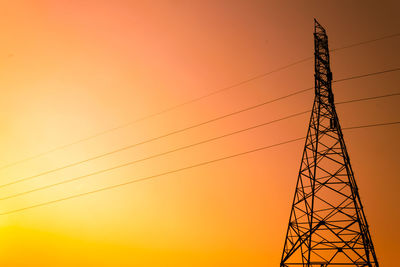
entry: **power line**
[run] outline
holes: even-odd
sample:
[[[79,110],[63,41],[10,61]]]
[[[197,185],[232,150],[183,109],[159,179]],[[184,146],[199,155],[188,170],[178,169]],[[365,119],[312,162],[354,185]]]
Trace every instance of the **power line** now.
[[[355,99],[344,101],[338,102],[334,104],[344,104],[357,102],[369,100],[373,100],[383,98],[395,96],[400,96],[400,93],[393,93],[389,94],[377,96],[370,97],[364,98]]]
[[[208,139],[192,144],[187,145],[183,146],[164,152],[156,154],[140,159],[132,161],[105,169],[80,176],[65,180],[60,182],[26,191],[16,194],[0,198],[0,201],[16,197],[35,192],[50,188],[56,186],[68,183],[99,174],[112,170],[123,167],[131,165],[154,158],[166,155],[175,152],[196,146],[202,144],[206,143],[220,139],[240,133],[255,129],[266,125],[281,121],[301,115],[306,114],[310,112],[310,110],[297,113],[278,119],[260,124],[243,129],[226,134]]]
[[[265,105],[271,103],[308,91],[314,88],[308,88],[271,100],[243,109],[209,120],[187,127],[177,130],[168,133],[163,135],[152,138],[130,145],[105,153],[83,160],[79,161],[57,168],[34,175],[19,179],[15,181],[6,184],[0,185],[0,189],[1,188],[28,180],[41,176],[65,169],[71,167],[90,161],[97,159],[119,152],[141,145],[147,143],[161,139],[169,136],[189,130],[213,122],[235,115],[257,108]]]
[[[263,73],[242,81],[220,89],[214,91],[204,95],[182,103],[165,109],[160,111],[137,119],[132,121],[97,133],[89,136],[54,148],[37,154],[2,166],[0,170],[11,167],[18,164],[31,160],[38,158],[45,155],[56,151],[61,150],[67,147],[78,144],[97,137],[126,127],[131,125],[157,116],[171,111],[195,102],[199,101],[203,99],[230,89],[232,89],[255,80],[265,77],[271,74],[291,67],[307,61],[313,59],[313,57],[307,57],[292,63],[268,72]],[[400,32],[395,34],[389,35],[378,38],[372,39],[366,41],[360,42],[330,50],[332,52],[346,49],[370,43],[378,41],[392,38],[400,36]]]
[[[256,129],[260,127],[282,121],[302,115],[309,113],[311,110],[296,113],[277,119],[266,122],[235,131],[226,134],[211,138],[195,143],[183,146],[170,150],[160,153],[154,154],[150,156],[132,161],[97,171],[83,175],[75,177],[56,183],[44,186],[1,198],[0,197],[0,201],[9,199],[35,192],[50,188],[79,180],[113,170],[131,165],[151,159],[155,158],[176,152],[182,150],[203,144],[217,140],[237,134]],[[356,102],[372,100],[400,95],[400,93],[393,93],[389,94],[371,97],[356,99],[345,101],[337,102],[336,105],[351,103]]]
[[[356,129],[367,128],[383,126],[393,125],[398,124],[400,124],[400,121],[397,121],[393,122],[381,123],[375,124],[363,125],[350,127],[342,128],[344,130]]]
[[[224,157],[218,158],[213,160],[207,161],[192,165],[170,171],[165,172],[154,175],[148,176],[130,181],[110,186],[105,187],[95,190],[89,191],[84,193],[78,194],[63,198],[34,205],[19,209],[10,211],[8,212],[0,213],[0,215],[4,215],[24,210],[38,207],[54,203],[87,195],[120,187],[134,183],[141,182],[147,180],[153,179],[158,177],[163,176],[190,169],[206,165],[220,161],[240,156],[252,153],[266,149],[290,143],[304,139],[304,137],[293,139],[287,141],[251,150],[239,153]]]
[[[83,160],[68,164],[58,168],[53,169],[30,176],[18,179],[12,182],[0,185],[0,188],[15,184],[58,171],[75,166],[97,159],[120,152],[137,146],[155,141],[169,136],[202,126],[225,118],[229,117],[251,110],[264,106],[268,104],[282,100],[308,91],[315,88],[311,87],[305,89],[299,90],[281,97],[270,100],[230,113],[199,123],[177,130],[168,133],[163,135],[152,138],[133,144],[108,152]],[[400,70],[400,68],[395,68],[397,69],[392,69],[361,75],[349,77],[338,80],[332,82],[340,82],[372,76]]]
[[[371,73],[355,76],[350,77],[337,80],[331,82],[341,82],[354,79],[363,78],[365,77],[377,75],[392,72],[399,71],[400,69],[400,68],[392,68],[394,69],[390,69],[378,72]]]
[[[289,140],[258,148],[227,156],[207,161],[177,169],[161,173],[154,175],[144,177],[126,182],[117,184],[78,194],[73,195],[66,197],[29,206],[5,212],[0,213],[0,215],[5,215],[10,214],[51,204],[92,194],[113,189],[125,186],[131,184],[140,182],[171,174],[198,167],[229,159],[253,153],[267,149],[291,143],[305,139],[305,137],[301,137],[299,138],[291,139]],[[373,127],[385,126],[390,125],[400,124],[400,120],[396,122],[392,122],[366,125],[349,127],[343,128],[343,130]]]
[[[197,102],[203,99],[222,92],[227,90],[232,89],[267,76],[280,71],[310,60],[313,57],[308,57],[284,66],[265,73],[260,74],[226,87],[216,90],[212,92],[196,98],[190,100],[174,106],[170,107],[160,111],[137,119],[121,125],[99,132],[95,134],[64,145],[58,146],[54,148],[35,155],[30,157],[25,158],[8,164],[1,167],[0,166],[0,170],[31,160],[38,158],[45,155],[65,148],[74,145],[78,144],[103,135],[126,127],[137,123],[157,116],[174,110],[192,103]]]
[[[335,49],[331,49],[330,52],[334,52],[337,51],[354,47],[370,43],[378,41],[392,38],[400,36],[400,33],[395,33],[397,34],[393,34],[370,40],[356,43],[349,45],[340,47]]]

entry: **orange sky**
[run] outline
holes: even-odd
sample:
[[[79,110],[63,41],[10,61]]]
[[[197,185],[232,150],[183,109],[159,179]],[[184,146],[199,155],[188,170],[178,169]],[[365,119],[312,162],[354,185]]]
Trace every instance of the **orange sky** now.
[[[0,165],[4,165],[98,133],[313,55],[313,17],[317,18],[327,29],[331,49],[400,32],[399,1],[278,1],[194,1],[62,0],[52,1],[32,0],[28,1],[3,1],[1,10],[0,99]],[[297,142],[119,188],[0,217],[0,263],[4,266],[195,266],[278,266],[280,259],[304,142]],[[1,185],[182,128],[314,85],[312,60],[152,118],[0,171]],[[400,128],[396,126],[344,131],[345,138],[379,261],[382,266],[394,266],[398,256],[400,233],[396,227],[400,217],[397,198],[399,185],[398,153]],[[309,114],[298,117],[164,156],[53,188],[1,201],[0,210],[4,212],[171,170],[306,135]],[[313,93],[306,93],[93,161],[11,186],[0,188],[0,198],[214,137],[312,108]],[[332,53],[331,58],[334,79],[399,67],[400,57],[398,50],[400,41],[398,37]],[[399,120],[398,96],[384,99],[337,106],[342,127]],[[400,75],[396,72],[378,76],[334,84],[335,101],[399,92]]]

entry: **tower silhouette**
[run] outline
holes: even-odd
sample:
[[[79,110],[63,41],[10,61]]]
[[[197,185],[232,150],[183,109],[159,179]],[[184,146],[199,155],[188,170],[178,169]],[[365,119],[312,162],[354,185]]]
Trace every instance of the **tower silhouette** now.
[[[329,56],[328,41],[325,29],[314,19],[315,75],[315,96],[296,187],[282,256],[280,266],[284,267],[295,266],[316,266],[320,267],[333,266],[360,266],[379,267],[365,216],[339,122],[334,103],[334,98],[331,87],[332,79]]]

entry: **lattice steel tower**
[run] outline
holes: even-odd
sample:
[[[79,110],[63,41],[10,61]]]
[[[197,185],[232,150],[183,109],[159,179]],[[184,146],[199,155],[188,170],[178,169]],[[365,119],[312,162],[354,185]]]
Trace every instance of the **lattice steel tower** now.
[[[349,159],[335,107],[331,85],[332,79],[329,56],[328,39],[324,28],[315,20],[314,42],[315,50],[315,97],[310,120],[292,207],[280,267],[295,266],[316,266],[320,267],[333,266],[360,266],[379,267],[366,219]]]

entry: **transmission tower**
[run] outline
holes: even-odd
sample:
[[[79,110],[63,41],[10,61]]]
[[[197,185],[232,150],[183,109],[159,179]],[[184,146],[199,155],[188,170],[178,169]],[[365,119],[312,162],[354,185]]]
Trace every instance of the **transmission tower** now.
[[[330,66],[328,40],[325,29],[314,19],[315,73],[315,96],[294,197],[280,267],[297,266],[316,266],[321,267],[336,266],[379,267],[378,263],[361,201],[334,104],[334,98],[331,87],[332,77]]]

